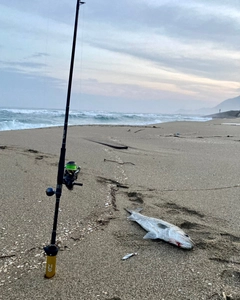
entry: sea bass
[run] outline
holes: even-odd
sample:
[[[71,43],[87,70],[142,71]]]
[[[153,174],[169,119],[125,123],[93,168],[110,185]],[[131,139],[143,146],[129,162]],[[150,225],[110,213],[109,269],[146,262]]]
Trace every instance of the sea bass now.
[[[142,209],[138,208],[140,209],[134,210],[125,209],[131,214],[128,219],[136,222],[143,228],[148,232],[143,238],[146,239],[160,239],[185,249],[192,249],[194,244],[190,237],[186,234],[183,230],[176,226],[160,219],[145,216],[139,213]]]

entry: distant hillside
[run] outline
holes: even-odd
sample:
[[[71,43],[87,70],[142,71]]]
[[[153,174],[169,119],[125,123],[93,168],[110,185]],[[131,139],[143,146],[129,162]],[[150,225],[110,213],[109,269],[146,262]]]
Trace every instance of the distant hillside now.
[[[216,114],[220,112],[233,111],[239,111],[240,109],[240,96],[238,96],[236,97],[225,100],[216,106],[211,108],[203,108],[196,110],[188,111],[190,110],[179,110],[175,113],[184,114],[188,114],[205,115]]]
[[[237,97],[228,99],[222,102],[216,106],[214,108],[216,112],[217,109],[217,111],[221,110],[221,112],[232,110],[240,110],[240,96]]]

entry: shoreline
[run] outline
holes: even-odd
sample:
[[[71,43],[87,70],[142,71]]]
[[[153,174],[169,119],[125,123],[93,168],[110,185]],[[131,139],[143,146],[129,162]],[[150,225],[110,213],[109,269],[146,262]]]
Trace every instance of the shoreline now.
[[[139,299],[224,299],[222,295],[232,295],[233,299],[240,297],[239,278],[240,274],[239,197],[240,186],[238,178],[239,168],[240,134],[237,126],[221,125],[222,119],[204,122],[180,121],[155,124],[149,126],[82,125],[70,126],[68,131],[66,161],[74,160],[82,167],[77,181],[83,182],[83,187],[75,187],[73,191],[68,191],[64,186],[61,199],[57,238],[60,248],[57,258],[56,276],[49,280],[44,279],[45,267],[45,258],[42,248],[49,243],[52,226],[55,198],[45,196],[45,189],[49,186],[55,186],[62,134],[62,127],[9,131],[0,131],[1,142],[0,147],[2,179],[0,183],[1,191],[0,203],[2,208],[0,254],[0,282],[3,299],[40,299],[47,298],[49,293],[62,299],[119,299],[124,300]],[[136,224],[127,219],[126,207],[130,208],[143,207],[143,215],[160,218],[182,228],[196,242],[192,251],[185,251],[162,241],[142,240],[146,232]],[[124,255],[133,252],[139,254],[125,261],[121,260]],[[115,149],[105,144],[124,145],[129,149]]]
[[[226,123],[230,125],[240,124],[240,118],[227,118],[224,117],[220,118],[213,118],[210,120],[201,121],[197,120],[189,120],[171,121],[167,121],[159,123],[143,124],[138,125],[134,124],[127,125],[121,124],[86,124],[68,125],[68,128],[75,127],[126,127],[149,127],[158,126],[166,124],[175,124],[187,123],[185,124],[192,123],[212,123],[217,124],[217,125]],[[33,130],[57,128],[63,128],[64,125],[58,125],[54,126],[41,127],[33,128],[15,129],[1,130],[0,132],[22,131],[27,130]],[[225,120],[227,122],[222,122]]]
[[[166,122],[178,120],[207,120],[203,117],[194,115],[187,115],[187,116],[176,114],[165,114],[131,113],[88,111],[71,111],[69,117],[68,123],[72,125],[88,125],[92,124],[96,125],[100,125],[104,124],[109,125],[126,125],[124,124],[133,125],[147,125],[149,124]],[[8,130],[11,129],[41,128],[63,126],[64,122],[64,110],[58,111],[60,110],[36,110],[32,111],[26,110],[11,110],[7,111],[2,111],[2,114],[0,122],[0,129]]]

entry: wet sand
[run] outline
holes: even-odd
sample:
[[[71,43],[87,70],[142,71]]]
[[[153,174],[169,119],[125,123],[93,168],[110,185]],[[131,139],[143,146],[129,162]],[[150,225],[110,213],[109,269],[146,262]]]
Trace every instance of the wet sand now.
[[[56,187],[57,168],[62,140],[62,128],[52,128],[18,131],[0,132],[0,162],[1,166],[0,197],[1,216],[0,223],[0,299],[83,299],[126,300],[159,299],[163,300],[182,299],[240,299],[240,244],[239,223],[240,207],[239,203],[240,187],[239,177],[240,131],[239,121],[227,119],[204,122],[178,122],[158,124],[146,127],[114,126],[71,126],[68,131],[66,161],[74,160],[82,167],[77,181],[83,183],[82,187],[76,186],[72,192],[63,187],[58,224],[57,240],[60,250],[57,256],[57,266],[56,275],[51,279],[45,279],[45,255],[43,249],[50,242],[55,202],[55,197],[47,197],[44,190],[49,186]],[[139,225],[127,219],[126,207],[131,208],[142,207],[145,215],[160,218],[181,227],[195,242],[195,248],[189,251],[181,249],[162,241],[143,240],[145,232]],[[138,254],[122,262],[122,256],[135,251]]]

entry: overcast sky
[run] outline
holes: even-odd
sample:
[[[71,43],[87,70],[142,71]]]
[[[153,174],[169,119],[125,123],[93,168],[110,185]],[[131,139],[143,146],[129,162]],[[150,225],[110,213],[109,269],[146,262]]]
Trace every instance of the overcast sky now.
[[[105,0],[88,0],[80,8],[73,84],[72,89],[71,108],[82,110],[100,110],[134,112],[173,112],[179,109],[193,109],[203,107],[213,107],[226,99],[238,96],[240,92],[240,1],[233,0]],[[0,0],[0,107],[65,108],[76,3],[76,0],[34,0]]]

